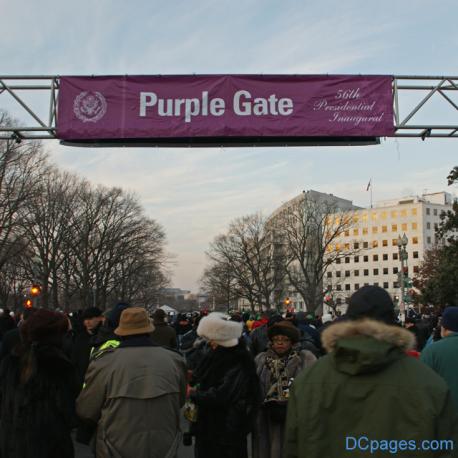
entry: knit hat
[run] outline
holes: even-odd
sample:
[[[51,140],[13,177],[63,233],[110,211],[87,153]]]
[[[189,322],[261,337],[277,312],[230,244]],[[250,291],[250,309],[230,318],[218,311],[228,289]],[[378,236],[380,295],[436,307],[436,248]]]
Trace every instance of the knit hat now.
[[[45,345],[58,345],[62,344],[62,339],[69,328],[69,323],[67,317],[62,313],[44,309],[38,309],[24,322],[20,328],[20,332],[24,343],[33,343]]]
[[[243,328],[243,323],[239,322],[231,321],[229,316],[217,312],[213,312],[200,320],[197,330],[197,334],[205,339],[210,340],[223,347],[233,347],[238,344],[238,340],[241,336]]]
[[[117,303],[111,310],[105,314],[106,318],[106,322],[109,327],[113,329],[115,329],[119,324],[120,317],[123,311],[131,306],[125,303]]]
[[[153,312],[152,317],[154,322],[157,323],[163,323],[165,322],[166,314],[164,310],[159,308],[158,308]]]
[[[290,338],[293,343],[299,342],[300,336],[300,331],[290,321],[281,321],[276,323],[268,328],[268,336],[269,340],[272,340],[274,336],[281,335],[285,336]]]
[[[391,298],[387,292],[381,287],[371,285],[367,285],[359,289],[351,296],[346,314],[349,319],[355,320],[365,318],[370,318],[390,324],[394,324],[395,320],[394,306]]]
[[[85,309],[82,314],[81,317],[83,320],[87,319],[91,319],[93,318],[102,316],[102,312],[99,308],[95,307],[89,307]]]
[[[458,307],[456,306],[451,306],[444,309],[442,316],[441,326],[446,329],[453,332],[458,332]]]
[[[155,329],[150,319],[147,310],[141,307],[129,307],[122,311],[118,327],[114,331],[114,333],[120,336],[125,336],[151,333]]]

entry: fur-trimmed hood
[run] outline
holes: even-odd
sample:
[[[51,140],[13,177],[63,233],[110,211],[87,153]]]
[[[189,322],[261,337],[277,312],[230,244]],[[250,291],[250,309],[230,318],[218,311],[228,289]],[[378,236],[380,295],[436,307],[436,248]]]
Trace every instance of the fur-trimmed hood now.
[[[356,374],[376,371],[402,357],[405,352],[415,347],[415,336],[410,332],[400,327],[369,319],[353,321],[347,321],[333,324],[323,331],[322,338],[323,347],[330,353],[335,361],[337,369],[345,373]]]

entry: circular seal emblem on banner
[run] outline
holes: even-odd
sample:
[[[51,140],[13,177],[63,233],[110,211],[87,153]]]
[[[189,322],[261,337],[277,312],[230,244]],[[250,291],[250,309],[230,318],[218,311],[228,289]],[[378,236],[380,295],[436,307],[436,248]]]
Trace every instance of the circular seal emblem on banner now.
[[[105,114],[107,110],[107,103],[105,97],[99,92],[95,92],[83,91],[74,99],[73,110],[77,118],[84,122],[92,122],[94,123],[100,120]]]

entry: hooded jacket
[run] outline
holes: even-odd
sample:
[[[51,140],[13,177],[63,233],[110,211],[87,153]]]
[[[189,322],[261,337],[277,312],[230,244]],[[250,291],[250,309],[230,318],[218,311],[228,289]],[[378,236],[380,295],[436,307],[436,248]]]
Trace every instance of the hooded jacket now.
[[[348,455],[350,448],[352,457],[387,456],[395,452],[397,457],[450,457],[457,456],[458,450],[438,452],[421,451],[406,449],[403,441],[408,441],[408,448],[420,446],[422,441],[437,439],[455,440],[455,447],[458,447],[457,434],[458,422],[453,410],[449,391],[444,381],[422,363],[406,355],[406,351],[414,347],[414,336],[402,328],[367,319],[333,324],[322,335],[323,345],[329,353],[297,377],[291,391],[287,420],[285,458],[338,458]],[[388,451],[372,453],[366,448],[371,440],[376,440],[379,447],[391,447]],[[360,447],[354,444],[362,437],[368,439],[359,442]]]
[[[177,353],[155,345],[148,339],[138,337],[122,343],[118,348],[106,352],[90,363],[86,376],[85,385],[77,400],[77,413],[83,420],[97,423],[96,448],[96,458],[122,458],[127,457],[144,458],[171,458],[176,456],[176,451],[181,437],[180,430],[180,407],[184,404],[185,386],[185,367],[183,358]]]

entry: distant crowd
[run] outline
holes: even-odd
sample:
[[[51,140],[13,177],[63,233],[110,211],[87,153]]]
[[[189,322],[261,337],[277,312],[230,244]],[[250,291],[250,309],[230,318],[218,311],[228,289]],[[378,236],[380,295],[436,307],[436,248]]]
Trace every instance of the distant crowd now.
[[[0,458],[74,458],[73,439],[91,447],[96,458],[175,458],[180,443],[194,447],[195,458],[247,458],[249,448],[253,458],[339,458],[350,453],[360,456],[458,457],[458,307],[447,307],[438,315],[409,313],[404,324],[398,322],[393,303],[387,291],[375,286],[366,286],[352,294],[346,315],[337,317],[328,314],[318,317],[302,312],[224,313],[199,311],[169,315],[159,307],[150,314],[145,308],[119,303],[106,312],[93,307],[69,315],[45,309],[27,309],[17,317],[5,309],[0,316]],[[183,415],[188,426],[182,432]]]

